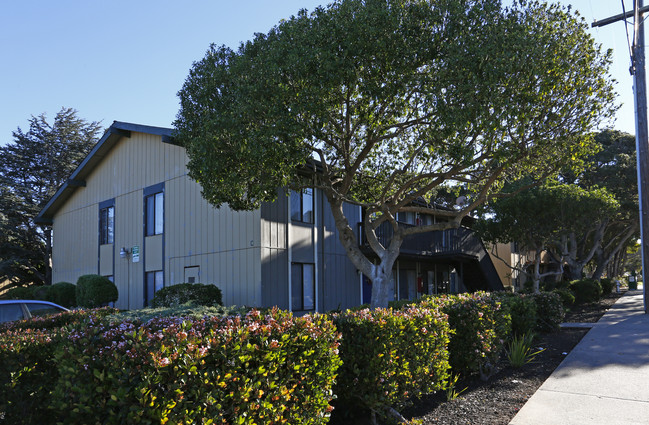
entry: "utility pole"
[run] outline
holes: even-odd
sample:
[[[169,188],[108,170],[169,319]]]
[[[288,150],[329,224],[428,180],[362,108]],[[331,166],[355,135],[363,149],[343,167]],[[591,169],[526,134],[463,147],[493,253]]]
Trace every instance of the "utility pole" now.
[[[643,23],[644,13],[649,11],[649,7],[643,6],[643,0],[635,0],[634,7],[632,11],[594,22],[591,27],[600,27],[634,16],[634,37],[631,54],[632,63],[630,71],[633,76],[634,98],[636,117],[636,147],[640,222],[644,309],[646,314],[649,307],[647,286],[649,282],[647,270],[649,266],[649,145],[647,121],[647,101],[644,44],[644,27]]]

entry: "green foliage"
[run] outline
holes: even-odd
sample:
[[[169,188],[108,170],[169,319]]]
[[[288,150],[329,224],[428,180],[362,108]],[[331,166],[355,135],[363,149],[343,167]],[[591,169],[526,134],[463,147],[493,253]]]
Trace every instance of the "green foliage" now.
[[[181,283],[163,288],[155,293],[152,304],[153,307],[172,307],[179,306],[188,302],[192,302],[199,305],[214,306],[222,304],[222,294],[220,289],[214,285],[204,285],[200,283]]]
[[[124,321],[139,323],[143,323],[155,318],[172,317],[182,317],[192,319],[201,319],[206,317],[244,316],[251,310],[247,308],[234,306],[209,306],[199,305],[192,302],[189,302],[184,304],[172,307],[148,308],[118,312],[106,318],[109,322],[116,323]]]
[[[606,297],[606,296],[610,295],[615,287],[615,283],[613,279],[607,278],[603,278],[599,281],[602,291],[602,297]]]
[[[60,344],[61,333],[57,331],[36,329],[26,332],[20,329],[7,329],[3,326],[0,336],[0,399],[0,411],[4,420],[8,423],[51,423],[53,417],[48,407],[50,400],[49,393],[56,384],[58,378],[57,365],[53,354],[57,345]]]
[[[564,307],[564,308],[568,308],[574,304],[575,302],[575,296],[571,290],[569,289],[555,289],[551,291],[559,296]]]
[[[537,312],[537,304],[531,294],[511,294],[501,298],[505,309],[510,313],[512,324],[512,333],[514,336],[532,333],[536,328],[538,319]]]
[[[71,311],[64,327],[33,329],[11,326],[0,331],[0,408],[5,420],[14,423],[51,423],[53,418],[62,423],[143,424],[160,423],[207,423],[264,423],[324,424],[328,420],[333,383],[340,360],[337,353],[339,335],[332,323],[320,315],[295,318],[288,313],[274,310],[264,317],[256,310],[243,317],[188,319],[171,318],[155,319],[141,326],[127,321],[111,324],[102,318],[115,310]]]
[[[465,389],[459,390],[457,388],[457,384],[459,379],[459,375],[455,374],[450,377],[445,389],[446,397],[446,401],[451,401],[457,399],[468,387],[463,388]]]
[[[89,329],[68,338],[68,347],[59,346],[54,354],[61,375],[58,385],[54,386],[52,403],[61,422],[118,424],[127,423],[199,423],[208,418],[217,423],[270,423],[323,424],[327,422],[334,378],[340,362],[337,352],[338,335],[331,322],[319,315],[294,318],[288,313],[275,310],[265,317],[254,310],[244,317],[208,318],[197,320],[165,318],[153,320],[139,327],[126,322],[115,326]]]
[[[347,406],[367,408],[379,413],[384,412],[387,407],[398,408],[407,404],[410,398],[443,389],[448,378],[448,356],[449,326],[443,314],[435,307],[429,309],[418,306],[414,306],[401,310],[382,309],[354,311],[333,314],[332,318],[338,330],[343,335],[339,353],[343,363],[339,371],[335,391],[340,403]]]
[[[435,230],[425,226],[402,228],[393,218],[398,212],[413,211],[413,199],[429,200],[445,189],[461,183],[468,199],[465,210],[446,209],[452,226],[491,193],[499,191],[503,183],[526,175],[536,180],[569,165],[574,166],[580,158],[595,151],[591,132],[614,112],[614,90],[608,76],[610,53],[602,53],[587,31],[587,25],[568,9],[539,2],[515,2],[511,8],[502,8],[499,0],[374,1],[340,0],[309,13],[302,11],[235,49],[211,45],[204,58],[195,62],[179,94],[181,107],[174,124],[176,140],[187,148],[189,175],[201,185],[203,196],[214,206],[225,204],[236,210],[251,210],[282,195],[276,188],[313,186],[314,180],[328,199],[350,256],[359,270],[369,276],[373,261],[363,255],[341,207],[344,201],[363,202],[368,225],[390,220],[397,235]],[[396,237],[388,247],[371,243],[385,270],[391,270],[395,255],[403,238]],[[387,306],[387,299],[372,300],[372,306]],[[381,282],[383,293],[390,280],[383,278]]]
[[[438,307],[448,315],[448,321],[452,332],[449,344],[449,361],[452,369],[455,373],[466,374],[480,373],[488,377],[490,369],[496,364],[504,343],[508,338],[511,331],[512,321],[509,311],[503,309],[499,298],[483,292],[479,292],[472,294],[447,295],[439,296],[426,296],[421,299],[421,305],[427,307]]]
[[[575,303],[579,304],[584,303],[596,302],[600,299],[602,294],[602,290],[600,285],[597,281],[589,279],[583,279],[571,282],[570,288],[575,297]]]
[[[533,361],[537,355],[544,351],[544,348],[535,352],[532,352],[531,348],[534,338],[534,333],[527,334],[515,335],[508,345],[507,353],[507,357],[512,367],[519,368]]]
[[[89,274],[91,275],[83,275],[79,277],[76,286],[76,301],[79,306],[87,308],[93,308],[105,305],[118,299],[118,291],[116,285],[107,278],[99,275]]]
[[[59,282],[48,287],[44,299],[62,306],[69,308],[75,307],[77,305],[76,300],[76,287],[74,284],[67,282]]]
[[[29,120],[29,130],[25,132],[19,128],[13,134],[14,141],[0,146],[0,282],[10,280],[22,284],[49,284],[49,264],[47,260],[51,252],[51,229],[48,225],[40,229],[34,219],[56,191],[66,180],[77,165],[90,151],[97,141],[101,128],[98,122],[88,122],[78,117],[75,109],[63,108],[55,116],[53,122],[48,122],[45,115],[33,116]]]
[[[34,299],[34,294],[33,290],[34,286],[26,287],[15,287],[10,289],[4,294],[3,298],[8,299]]]
[[[537,321],[535,329],[542,332],[551,332],[559,329],[565,317],[565,310],[563,306],[562,298],[559,294],[552,292],[539,292],[530,296],[536,305]]]

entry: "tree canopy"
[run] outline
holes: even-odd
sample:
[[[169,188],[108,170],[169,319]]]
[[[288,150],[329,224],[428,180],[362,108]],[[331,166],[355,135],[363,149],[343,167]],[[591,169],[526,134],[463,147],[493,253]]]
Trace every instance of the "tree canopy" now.
[[[278,187],[314,187],[321,190],[329,202],[341,240],[355,266],[373,281],[372,305],[386,305],[391,270],[405,235],[459,226],[461,219],[508,181],[524,174],[536,179],[574,163],[593,148],[591,129],[610,117],[614,109],[614,93],[608,74],[611,53],[603,53],[586,31],[585,22],[561,6],[521,1],[506,9],[496,0],[341,0],[308,13],[304,10],[236,49],[212,45],[203,59],[195,63],[179,95],[181,107],[175,122],[176,137],[188,149],[190,176],[201,184],[203,196],[216,207],[226,203],[234,209],[252,209],[276,199]],[[430,202],[439,192],[459,186],[468,200],[459,208],[436,211],[448,221],[420,227],[399,226],[397,212],[430,212],[429,208],[412,204],[417,198]],[[360,252],[356,236],[342,210],[343,201],[364,207],[366,236],[381,264],[376,265]],[[373,230],[387,220],[395,231],[389,246],[381,246]]]
[[[29,130],[25,132],[19,128],[13,134],[13,141],[0,147],[0,256],[0,281],[8,280],[13,285],[25,285],[33,283],[50,283],[51,228],[47,227],[41,228],[34,223],[34,218],[56,191],[65,181],[78,164],[89,152],[97,141],[101,128],[98,122],[88,122],[78,117],[76,109],[62,108],[56,115],[52,123],[48,122],[44,113],[29,120]]]

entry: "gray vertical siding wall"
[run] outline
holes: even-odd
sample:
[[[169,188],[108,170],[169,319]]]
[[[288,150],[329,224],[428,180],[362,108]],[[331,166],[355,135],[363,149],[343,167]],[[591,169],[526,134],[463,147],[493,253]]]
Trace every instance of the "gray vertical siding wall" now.
[[[278,190],[278,200],[272,203],[265,203],[261,207],[261,293],[263,306],[277,306],[284,309],[289,309],[288,274],[289,269],[288,242],[288,219],[289,215],[287,198],[285,190]]]
[[[320,311],[326,311],[339,308],[344,309],[356,306],[361,304],[361,290],[360,277],[355,267],[349,259],[339,239],[339,233],[336,229],[334,219],[327,201],[322,195],[322,208],[321,215],[323,224],[321,231],[322,236],[321,241],[322,250],[319,254],[322,259],[320,263],[322,285],[320,289]],[[360,207],[345,204],[343,210],[352,229],[356,230],[357,224],[361,219]]]
[[[361,301],[360,286],[360,277],[347,255],[338,238],[338,234],[328,202],[320,191],[316,191],[316,225],[290,224],[288,200],[284,191],[280,191],[276,202],[265,204],[261,207],[262,251],[261,257],[262,281],[262,303],[266,306],[276,306],[289,309],[289,261],[317,263],[317,309],[321,312],[339,308],[343,309],[359,305]],[[359,208],[347,204],[344,210],[351,226],[355,228],[360,218]],[[317,244],[317,260],[314,256],[314,244]],[[291,254],[289,258],[289,242]]]

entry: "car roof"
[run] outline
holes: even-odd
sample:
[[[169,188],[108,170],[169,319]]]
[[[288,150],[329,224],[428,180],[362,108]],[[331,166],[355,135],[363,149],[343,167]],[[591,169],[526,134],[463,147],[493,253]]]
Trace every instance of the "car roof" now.
[[[67,311],[68,309],[59,305],[56,304],[48,301],[38,300],[29,300],[13,299],[11,300],[0,300],[0,305],[5,304],[11,304],[30,303],[34,303],[48,305],[54,306],[62,309]]]

